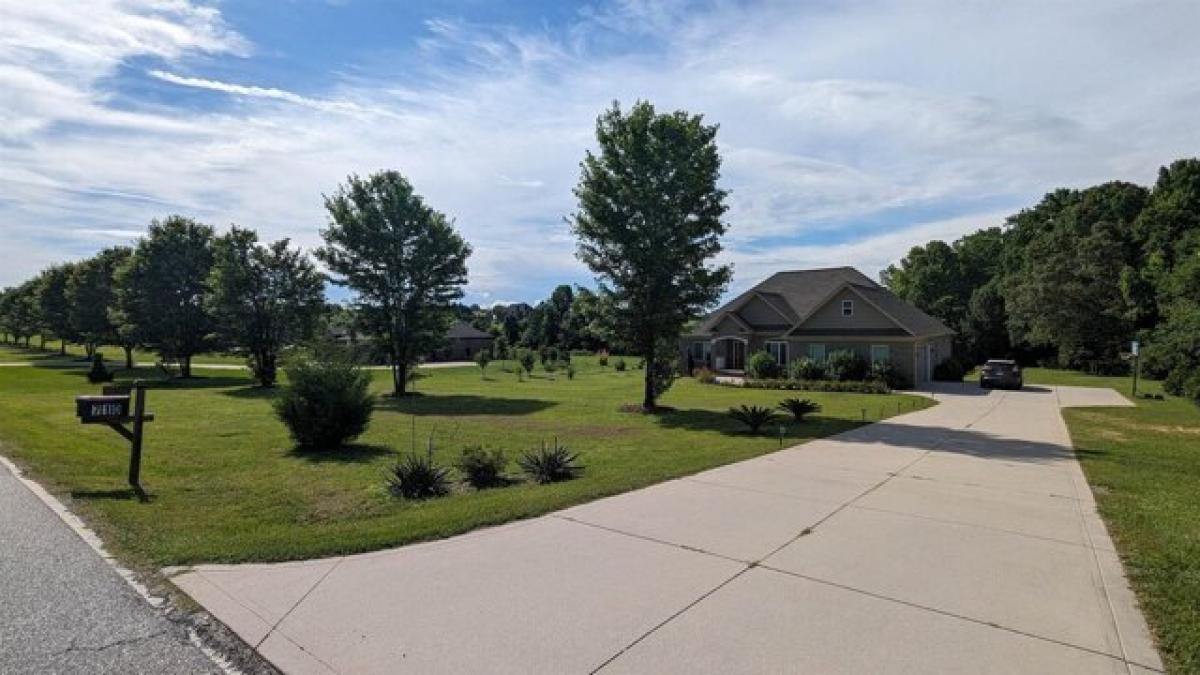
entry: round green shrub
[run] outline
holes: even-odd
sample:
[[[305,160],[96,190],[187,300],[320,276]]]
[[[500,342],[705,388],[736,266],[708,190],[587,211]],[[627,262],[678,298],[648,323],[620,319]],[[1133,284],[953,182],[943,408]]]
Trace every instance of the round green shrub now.
[[[276,414],[287,427],[292,438],[300,449],[312,451],[336,450],[366,431],[375,403],[369,391],[370,375],[347,358],[332,356],[319,356],[299,360],[287,369],[289,384],[275,404]]]
[[[765,351],[756,351],[750,357],[747,364],[746,371],[747,376],[756,379],[769,379],[779,377],[781,369],[773,357]]]

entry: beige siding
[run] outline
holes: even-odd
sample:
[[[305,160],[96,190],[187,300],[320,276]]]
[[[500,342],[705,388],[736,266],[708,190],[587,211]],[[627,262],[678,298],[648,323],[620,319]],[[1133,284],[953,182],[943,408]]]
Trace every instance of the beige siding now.
[[[898,328],[897,324],[869,304],[853,291],[843,289],[827,303],[811,315],[801,326],[801,330],[835,330],[862,329],[885,329]],[[851,300],[854,304],[853,315],[848,317],[842,315],[842,300]]]

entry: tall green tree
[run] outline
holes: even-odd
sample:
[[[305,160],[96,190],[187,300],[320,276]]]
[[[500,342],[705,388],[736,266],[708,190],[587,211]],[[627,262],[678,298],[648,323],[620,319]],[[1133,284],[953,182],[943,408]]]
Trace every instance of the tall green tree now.
[[[1149,191],[1129,183],[1112,182],[1084,190],[1054,193],[1033,210],[1023,212],[1009,222],[1024,245],[1014,257],[1016,266],[1005,278],[1003,288],[1011,334],[1015,340],[1054,348],[1061,366],[1106,371],[1121,369],[1120,352],[1135,330],[1127,297],[1121,286],[1122,272],[1136,265],[1138,251],[1132,225],[1145,204]]]
[[[325,201],[331,224],[321,232],[326,244],[316,253],[333,274],[333,282],[355,291],[355,304],[366,323],[379,338],[389,354],[395,396],[404,395],[409,372],[420,356],[440,346],[453,316],[452,305],[462,297],[467,277],[466,261],[472,250],[444,215],[430,208],[398,171],[383,171],[363,179],[353,175]]]
[[[68,281],[74,266],[70,264],[62,264],[49,267],[38,276],[36,299],[41,326],[40,331],[43,347],[47,337],[51,336],[60,340],[60,353],[65,355],[68,341],[74,340],[75,336],[70,319],[70,304],[67,292]]]
[[[217,334],[225,346],[246,352],[253,374],[263,387],[275,385],[280,351],[285,347],[312,338],[324,308],[324,279],[304,253],[290,248],[287,239],[260,246],[256,232],[232,226],[228,233],[216,238],[206,306],[213,319]]]
[[[68,301],[70,322],[78,340],[83,344],[87,356],[91,358],[100,344],[120,344],[116,325],[110,315],[115,308],[116,300],[115,277],[117,269],[129,259],[132,251],[126,247],[112,247],[104,250],[92,257],[76,264],[68,280],[66,292]],[[126,368],[132,368],[132,346],[126,355]]]
[[[119,269],[116,276],[118,302],[116,316],[121,333],[131,339],[143,340],[155,348],[163,359],[178,361],[182,377],[191,377],[191,358],[209,347],[212,322],[203,302],[213,258],[213,229],[186,217],[174,215],[151,223],[147,235],[139,240],[131,257]]]
[[[721,249],[721,238],[728,226],[722,221],[727,193],[718,187],[721,160],[715,140],[718,126],[704,124],[702,116],[679,111],[659,115],[649,102],[638,102],[625,114],[616,103],[598,118],[596,128],[598,155],[588,151],[582,163],[582,175],[574,192],[580,204],[572,219],[572,229],[578,239],[578,256],[598,277],[602,290],[610,290],[614,299],[614,315],[632,347],[646,359],[642,409],[650,411],[672,382],[679,335],[687,322],[716,303],[727,286],[732,268],[709,262]]]
[[[3,304],[0,308],[4,311],[0,316],[4,323],[4,331],[12,336],[13,342],[18,344],[23,341],[25,347],[30,347],[30,338],[38,332],[40,325],[40,320],[37,303],[37,285],[36,280],[29,280],[19,285],[5,290],[3,297]]]

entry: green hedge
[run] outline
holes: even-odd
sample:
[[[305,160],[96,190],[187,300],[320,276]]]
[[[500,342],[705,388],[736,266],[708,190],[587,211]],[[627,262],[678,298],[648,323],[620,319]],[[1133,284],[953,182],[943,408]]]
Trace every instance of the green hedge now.
[[[769,379],[745,379],[742,386],[750,388],[762,389],[795,390],[826,392],[872,393],[885,394],[892,392],[886,383],[879,381],[845,381],[823,380]]]

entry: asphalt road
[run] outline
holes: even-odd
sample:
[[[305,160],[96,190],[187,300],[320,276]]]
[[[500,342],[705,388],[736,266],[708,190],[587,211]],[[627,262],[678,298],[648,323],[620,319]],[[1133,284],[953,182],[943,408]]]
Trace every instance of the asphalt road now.
[[[0,463],[0,673],[216,673],[221,672],[208,657],[189,641],[186,628],[169,620],[164,613],[148,604],[87,544]]]

